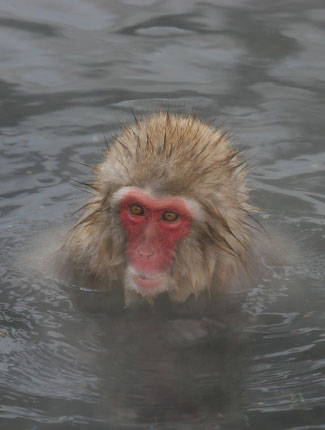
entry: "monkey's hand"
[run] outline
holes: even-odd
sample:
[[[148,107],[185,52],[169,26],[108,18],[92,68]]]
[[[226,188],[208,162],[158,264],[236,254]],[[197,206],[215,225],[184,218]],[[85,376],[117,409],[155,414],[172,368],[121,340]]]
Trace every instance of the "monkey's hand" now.
[[[214,342],[223,338],[227,327],[223,324],[217,321],[207,318],[200,319],[176,319],[166,322],[162,327],[162,337],[170,346],[179,347],[194,347]]]

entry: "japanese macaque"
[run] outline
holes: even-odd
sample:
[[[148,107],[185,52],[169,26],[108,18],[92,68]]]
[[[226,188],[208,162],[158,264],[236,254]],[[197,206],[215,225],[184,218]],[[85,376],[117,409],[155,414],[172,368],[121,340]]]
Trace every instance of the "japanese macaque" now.
[[[246,185],[247,169],[237,151],[231,147],[228,137],[221,131],[191,116],[158,113],[147,117],[124,130],[107,149],[105,160],[95,168],[95,177],[90,186],[93,196],[83,208],[84,212],[80,220],[67,235],[59,255],[64,269],[71,271],[76,278],[96,286],[117,287],[123,289],[126,305],[139,298],[152,302],[164,291],[172,301],[184,302],[191,295],[197,297],[206,290],[210,295],[231,285],[249,283],[248,267],[253,248],[254,228],[252,214],[256,210],[249,202],[249,191]]]

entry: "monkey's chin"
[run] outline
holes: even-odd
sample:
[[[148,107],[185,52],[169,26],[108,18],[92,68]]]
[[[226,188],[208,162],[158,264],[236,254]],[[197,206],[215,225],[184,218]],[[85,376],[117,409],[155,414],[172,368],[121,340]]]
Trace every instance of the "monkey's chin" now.
[[[128,267],[125,278],[125,284],[127,288],[138,293],[143,296],[148,296],[152,297],[157,295],[167,290],[168,288],[168,278],[167,274],[160,274],[154,275],[143,273],[137,272],[133,267]]]

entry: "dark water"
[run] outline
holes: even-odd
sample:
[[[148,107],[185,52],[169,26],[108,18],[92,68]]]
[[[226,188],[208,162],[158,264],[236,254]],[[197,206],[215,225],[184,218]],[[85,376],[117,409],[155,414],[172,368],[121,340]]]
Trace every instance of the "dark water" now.
[[[325,389],[324,180],[325,10],[323,1],[220,0],[199,2],[188,0],[72,0],[2,0],[0,7],[0,71],[1,215],[0,366],[1,404],[0,427],[6,429],[229,429],[325,429]],[[29,273],[19,261],[38,232],[66,223],[86,196],[71,185],[71,178],[84,178],[88,170],[74,162],[90,163],[98,161],[103,151],[103,132],[113,134],[136,113],[140,115],[160,108],[193,113],[233,131],[235,140],[257,166],[251,178],[255,201],[263,210],[262,218],[285,234],[304,255],[298,264],[288,265],[253,287],[233,317],[238,327],[237,333],[214,345],[193,349],[168,347],[160,339],[150,318],[134,331],[129,315],[114,321],[103,308],[89,310],[74,303],[69,290],[50,277]],[[79,301],[101,303],[100,293],[81,291]],[[288,254],[295,253],[291,245]]]

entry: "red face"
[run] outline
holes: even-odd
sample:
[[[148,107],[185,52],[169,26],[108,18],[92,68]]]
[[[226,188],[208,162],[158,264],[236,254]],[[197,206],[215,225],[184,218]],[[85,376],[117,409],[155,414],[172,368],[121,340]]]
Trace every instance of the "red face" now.
[[[154,198],[144,191],[138,190],[131,190],[120,200],[120,217],[122,225],[126,232],[128,241],[127,248],[127,255],[130,266],[132,280],[142,292],[147,290],[147,294],[153,294],[153,290],[161,287],[168,277],[167,272],[172,262],[176,245],[179,240],[187,235],[190,231],[193,216],[185,201],[179,197],[159,198]]]

